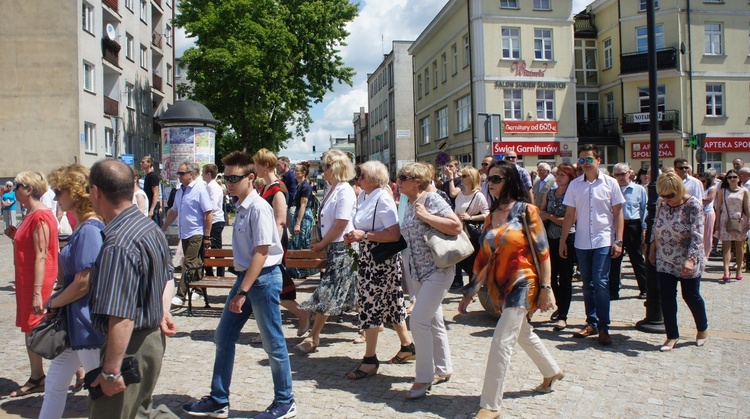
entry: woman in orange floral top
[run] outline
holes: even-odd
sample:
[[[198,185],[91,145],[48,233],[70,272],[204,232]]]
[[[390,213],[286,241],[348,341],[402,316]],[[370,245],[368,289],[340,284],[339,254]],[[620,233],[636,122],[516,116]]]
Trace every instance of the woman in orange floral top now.
[[[555,380],[563,379],[563,373],[526,320],[526,312],[538,310],[547,311],[553,307],[555,302],[550,283],[550,269],[549,248],[545,232],[538,208],[526,202],[526,195],[518,172],[513,164],[501,160],[491,167],[488,172],[489,191],[494,197],[490,215],[485,222],[485,231],[480,240],[481,246],[474,265],[474,275],[470,283],[463,291],[464,297],[459,304],[459,312],[465,313],[474,296],[482,285],[486,285],[488,293],[496,307],[502,307],[502,315],[496,327],[491,344],[480,403],[481,409],[475,417],[480,418],[496,418],[501,403],[505,377],[508,371],[512,349],[517,341],[539,369],[545,379],[534,391],[548,394]]]

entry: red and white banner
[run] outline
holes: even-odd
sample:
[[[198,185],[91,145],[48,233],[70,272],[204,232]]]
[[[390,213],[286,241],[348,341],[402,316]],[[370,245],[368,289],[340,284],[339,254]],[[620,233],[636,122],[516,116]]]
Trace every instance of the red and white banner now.
[[[633,142],[631,145],[631,159],[647,159],[651,158],[651,146],[650,142]],[[675,140],[659,141],[659,158],[675,158]]]
[[[492,142],[492,153],[495,155],[508,153],[508,151],[513,151],[520,155],[560,155],[560,142],[509,142],[503,141],[501,142]]]
[[[541,134],[558,133],[558,121],[503,121],[503,134],[515,134],[519,133],[524,134]]]
[[[707,137],[704,141],[704,149],[708,152],[727,152],[750,151],[750,137]]]

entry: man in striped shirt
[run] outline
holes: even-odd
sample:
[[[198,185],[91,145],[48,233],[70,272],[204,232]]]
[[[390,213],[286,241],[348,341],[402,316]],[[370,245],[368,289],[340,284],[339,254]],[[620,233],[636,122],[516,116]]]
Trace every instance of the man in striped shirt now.
[[[130,418],[138,414],[160,414],[176,418],[164,405],[152,410],[151,396],[159,375],[166,343],[165,335],[175,335],[176,329],[169,313],[171,298],[174,291],[173,270],[168,244],[159,227],[132,205],[133,186],[132,173],[127,165],[115,160],[106,160],[95,163],[90,172],[89,191],[93,208],[104,220],[106,226],[102,232],[104,239],[102,248],[90,275],[90,309],[93,326],[106,335],[102,353],[102,371],[91,386],[100,386],[105,396],[89,401],[90,418]],[[134,357],[138,362],[141,379],[139,383],[126,384],[121,372],[122,360],[127,357]]]

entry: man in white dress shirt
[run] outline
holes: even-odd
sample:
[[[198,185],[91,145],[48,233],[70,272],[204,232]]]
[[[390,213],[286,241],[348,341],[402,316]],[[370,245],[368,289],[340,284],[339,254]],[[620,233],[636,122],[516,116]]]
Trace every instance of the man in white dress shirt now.
[[[702,202],[704,195],[704,189],[702,183],[697,179],[689,175],[690,167],[686,159],[682,158],[676,158],[674,161],[674,167],[676,174],[681,177],[687,194],[694,196],[700,201]]]
[[[211,249],[221,249],[223,245],[222,234],[225,224],[225,215],[223,209],[224,193],[223,189],[216,180],[218,173],[218,167],[214,164],[205,164],[202,170],[202,178],[207,184],[207,188],[210,200],[213,208],[212,213],[212,220],[210,236],[211,244]],[[217,267],[217,276],[224,276],[224,267]],[[213,267],[205,268],[206,275],[213,276]]]

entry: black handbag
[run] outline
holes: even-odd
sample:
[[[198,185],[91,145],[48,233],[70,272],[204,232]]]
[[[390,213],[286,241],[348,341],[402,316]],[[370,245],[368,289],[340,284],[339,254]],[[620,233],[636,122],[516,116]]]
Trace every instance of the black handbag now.
[[[479,245],[479,239],[484,229],[484,222],[480,221],[465,221],[464,224],[466,232],[475,249],[478,249]],[[475,192],[472,198],[467,207],[467,213],[469,209],[470,209],[474,199],[479,192]],[[470,214],[473,215],[478,215],[476,214]]]
[[[50,360],[55,358],[71,346],[70,345],[67,330],[67,319],[65,307],[60,307],[56,316],[50,319],[42,321],[39,325],[33,328],[28,340],[27,346],[31,351],[44,358]]]
[[[376,264],[380,264],[388,260],[400,252],[408,247],[407,243],[402,235],[400,235],[399,240],[395,242],[385,242],[379,243],[372,247],[370,252],[373,258],[373,260]],[[375,220],[375,216],[377,212],[377,207],[379,203],[379,199],[377,200],[373,216],[373,223],[371,231],[374,231]]]

